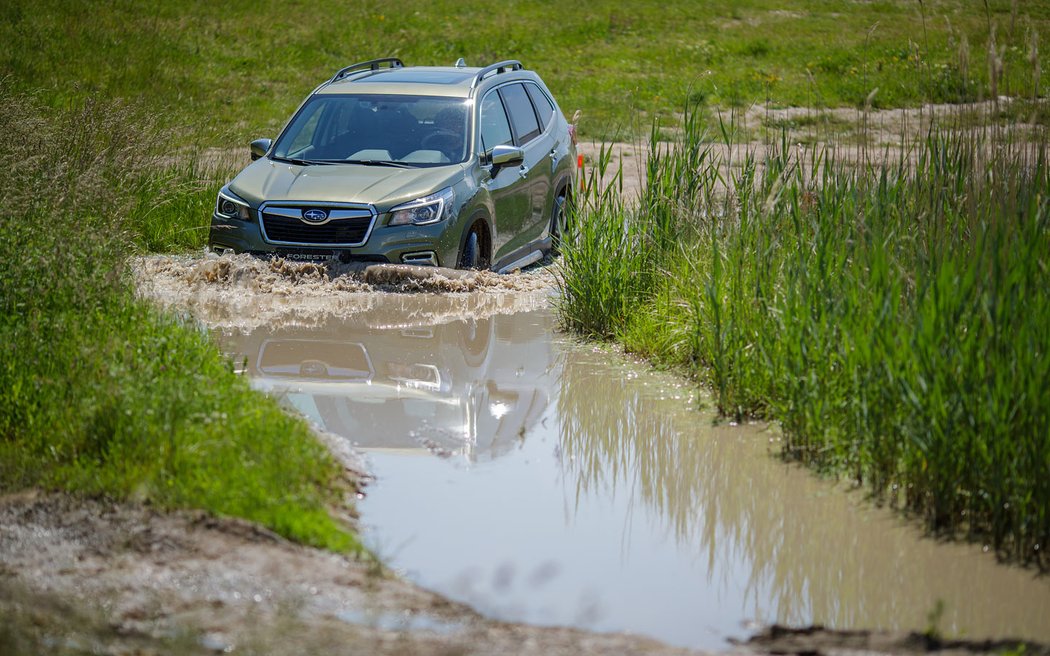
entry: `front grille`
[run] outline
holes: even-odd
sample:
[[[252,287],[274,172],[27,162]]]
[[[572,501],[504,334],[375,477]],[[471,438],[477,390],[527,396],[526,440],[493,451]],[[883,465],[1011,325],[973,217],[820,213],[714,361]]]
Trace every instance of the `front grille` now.
[[[263,231],[268,242],[299,245],[360,246],[366,241],[374,217],[370,210],[325,208],[330,217],[327,222],[320,224],[311,224],[298,217],[309,207],[281,207],[279,208],[264,208],[261,215]]]

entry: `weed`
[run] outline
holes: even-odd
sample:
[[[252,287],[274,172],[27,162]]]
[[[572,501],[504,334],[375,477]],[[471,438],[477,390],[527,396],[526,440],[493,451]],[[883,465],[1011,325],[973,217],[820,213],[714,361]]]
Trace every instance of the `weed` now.
[[[652,143],[640,204],[631,207],[592,184],[578,208],[576,242],[565,248],[560,311],[567,327],[587,335],[615,339],[660,363],[683,367],[713,387],[720,412],[731,417],[758,415],[777,419],[783,425],[785,453],[818,468],[838,471],[890,497],[903,490],[902,502],[934,531],[982,536],[1022,560],[1043,560],[1038,546],[1050,540],[1050,490],[1045,473],[1050,465],[1050,333],[1050,198],[1050,168],[1044,139],[1014,141],[1013,133],[993,125],[974,130],[968,124],[935,126],[915,147],[880,153],[828,147],[801,150],[785,140],[766,144],[761,158],[751,146],[735,146],[732,122],[720,124],[721,144],[713,145],[692,113],[676,143]]]

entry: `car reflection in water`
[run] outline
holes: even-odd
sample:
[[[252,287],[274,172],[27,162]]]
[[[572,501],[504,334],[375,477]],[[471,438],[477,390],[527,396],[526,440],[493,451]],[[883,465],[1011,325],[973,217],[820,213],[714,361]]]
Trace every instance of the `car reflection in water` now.
[[[259,328],[246,335],[223,336],[222,340],[235,363],[243,363],[255,387],[273,395],[323,429],[345,437],[364,450],[428,450],[443,456],[456,455],[469,459],[494,458],[512,448],[539,419],[549,402],[549,371],[553,357],[545,326],[533,320],[533,314],[499,315],[490,318],[449,321],[435,325],[382,326],[383,311],[369,312],[368,317],[334,320],[309,328]]]

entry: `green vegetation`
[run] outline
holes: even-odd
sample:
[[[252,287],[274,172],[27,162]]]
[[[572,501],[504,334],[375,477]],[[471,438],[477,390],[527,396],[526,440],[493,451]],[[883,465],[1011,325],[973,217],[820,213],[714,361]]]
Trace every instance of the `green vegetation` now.
[[[765,101],[794,106],[862,106],[874,88],[876,108],[975,100],[997,94],[1028,96],[1046,90],[1033,75],[1032,59],[1050,72],[1050,48],[1039,49],[1036,34],[1048,34],[1050,3],[1012,0],[961,1],[745,0],[645,0],[628,4],[605,0],[574,6],[552,1],[407,0],[394,4],[372,0],[349,5],[338,0],[303,2],[172,2],[165,0],[6,0],[0,10],[0,76],[11,75],[20,90],[46,89],[49,102],[58,106],[92,97],[136,99],[155,111],[187,140],[239,145],[259,136],[272,136],[314,85],[348,63],[381,56],[400,56],[411,64],[450,64],[461,56],[474,65],[515,57],[541,72],[568,115],[582,108],[584,134],[601,138],[635,130],[640,112],[643,133],[651,115],[672,116],[688,101],[723,107]]]
[[[841,472],[869,486],[879,496],[922,516],[934,532],[963,531],[1021,559],[1042,562],[1050,534],[1050,239],[1050,170],[1045,137],[1029,144],[996,127],[958,132],[941,125],[910,150],[800,149],[782,140],[756,155],[755,146],[733,147],[733,126],[722,124],[721,145],[711,145],[695,113],[687,113],[680,140],[661,149],[652,143],[645,187],[637,205],[625,205],[617,191],[600,190],[593,179],[577,213],[575,243],[564,249],[562,316],[567,327],[591,336],[618,339],[633,351],[692,373],[714,389],[719,410],[729,417],[755,415],[777,419],[783,425],[785,453],[821,469]]]
[[[214,181],[202,180],[198,167],[166,164],[160,153],[167,138],[133,110],[118,103],[96,103],[71,111],[48,110],[36,100],[0,86],[0,159],[14,163],[0,192],[4,235],[0,246],[0,491],[35,487],[146,501],[161,508],[194,507],[255,520],[299,541],[339,550],[357,549],[356,539],[328,514],[348,490],[341,471],[301,421],[282,413],[275,401],[253,391],[195,325],[159,311],[137,298],[124,260],[128,252],[143,248],[167,248],[198,244],[201,236],[175,228],[185,222],[185,212],[204,213],[213,201]]]

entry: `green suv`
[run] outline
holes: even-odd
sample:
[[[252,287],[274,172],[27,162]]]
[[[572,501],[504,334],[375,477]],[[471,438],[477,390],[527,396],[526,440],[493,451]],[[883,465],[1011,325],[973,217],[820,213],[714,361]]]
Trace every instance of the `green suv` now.
[[[566,205],[576,176],[575,133],[542,80],[515,60],[480,68],[466,67],[462,59],[453,67],[405,67],[399,59],[383,58],[345,67],[310,93],[275,141],[263,138],[251,143],[251,163],[219,191],[209,235],[210,248],[219,252],[242,252],[293,259],[382,262],[509,271],[535,262],[556,245],[564,225]]]

